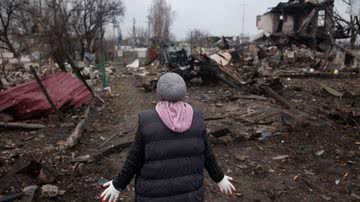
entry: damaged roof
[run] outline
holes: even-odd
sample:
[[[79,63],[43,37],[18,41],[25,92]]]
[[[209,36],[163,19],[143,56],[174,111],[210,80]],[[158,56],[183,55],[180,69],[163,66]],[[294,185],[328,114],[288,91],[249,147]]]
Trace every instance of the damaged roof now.
[[[332,6],[334,3],[334,1],[332,0],[326,0],[319,3],[318,3],[311,1],[306,1],[308,2],[295,0],[291,0],[288,2],[282,2],[280,3],[275,7],[271,9],[270,13],[297,13],[306,11],[310,11],[315,8],[320,7]]]
[[[35,80],[31,80],[20,85],[9,89],[0,93],[1,100],[0,101],[0,112],[7,110],[11,110],[17,119],[26,119],[48,113],[53,112],[51,107],[41,90],[38,84]],[[41,80],[47,90],[51,98],[58,109],[62,109],[64,106],[77,108],[84,104],[89,103],[92,98],[92,94],[86,87],[83,82],[69,73],[63,72],[58,72],[54,74],[46,76]]]

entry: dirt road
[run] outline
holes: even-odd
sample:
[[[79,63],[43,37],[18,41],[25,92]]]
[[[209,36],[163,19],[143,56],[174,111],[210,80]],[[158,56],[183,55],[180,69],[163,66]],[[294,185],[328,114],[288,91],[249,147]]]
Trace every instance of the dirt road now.
[[[360,140],[359,135],[354,128],[335,125],[335,127],[309,127],[294,131],[285,130],[275,136],[264,141],[239,139],[233,140],[214,141],[214,151],[220,164],[226,174],[234,178],[237,191],[236,195],[230,197],[220,194],[216,185],[207,176],[205,181],[206,195],[206,200],[210,202],[235,201],[356,201],[356,195],[360,195],[360,147],[354,143]],[[111,80],[112,94],[105,97],[105,107],[98,111],[96,122],[84,136],[79,144],[71,151],[64,153],[58,151],[54,148],[60,140],[65,138],[71,129],[40,131],[33,134],[35,138],[22,144],[24,149],[34,158],[41,158],[57,171],[57,180],[55,184],[61,189],[66,191],[64,195],[53,199],[38,199],[38,201],[98,201],[98,195],[102,190],[98,183],[104,179],[110,179],[116,175],[125,160],[127,151],[120,151],[92,163],[82,165],[79,172],[74,172],[74,163],[70,162],[72,156],[79,156],[93,153],[107,139],[116,133],[120,135],[108,144],[116,142],[121,135],[130,136],[134,135],[133,129],[137,123],[137,113],[143,110],[154,108],[156,101],[155,93],[145,93],[143,89],[138,87],[140,82],[133,76],[120,71],[115,79]],[[225,107],[230,106],[233,101],[223,97],[235,93],[226,86],[215,85],[213,86],[190,86],[188,100],[193,106],[203,111],[206,117],[220,117],[226,112]],[[241,133],[241,127],[235,127],[238,123],[230,119],[207,121],[208,128],[212,131],[223,128],[230,128],[236,133]],[[10,193],[37,182],[34,178],[23,176],[17,176],[9,187],[0,187]],[[19,133],[15,131],[0,131],[3,138],[11,140],[17,144],[23,139],[28,137],[28,133]],[[133,201],[135,194],[131,191],[122,195],[122,201]],[[5,172],[14,168],[13,164],[4,163]],[[50,152],[39,153],[39,148],[52,148]]]

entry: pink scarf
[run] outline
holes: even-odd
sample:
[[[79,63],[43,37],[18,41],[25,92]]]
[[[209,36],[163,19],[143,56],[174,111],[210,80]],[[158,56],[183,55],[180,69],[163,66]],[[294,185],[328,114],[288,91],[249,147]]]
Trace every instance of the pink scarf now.
[[[174,132],[178,133],[182,133],[190,129],[192,124],[193,116],[193,109],[188,103],[182,102],[183,101],[172,103],[173,102],[164,101],[160,101],[162,102],[158,102],[156,106],[156,110],[159,116],[162,121],[168,128]]]

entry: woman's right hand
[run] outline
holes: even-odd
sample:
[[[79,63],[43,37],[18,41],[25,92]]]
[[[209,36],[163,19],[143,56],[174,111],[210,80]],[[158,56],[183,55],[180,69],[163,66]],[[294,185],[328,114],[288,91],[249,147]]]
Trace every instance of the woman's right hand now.
[[[116,189],[113,185],[112,181],[110,181],[102,185],[103,188],[106,188],[102,193],[100,196],[101,201],[104,202],[116,202],[119,198],[121,192]]]
[[[229,195],[233,194],[232,193],[236,191],[236,190],[234,186],[230,181],[234,180],[232,179],[234,178],[225,175],[223,179],[217,184],[222,194],[223,193]]]

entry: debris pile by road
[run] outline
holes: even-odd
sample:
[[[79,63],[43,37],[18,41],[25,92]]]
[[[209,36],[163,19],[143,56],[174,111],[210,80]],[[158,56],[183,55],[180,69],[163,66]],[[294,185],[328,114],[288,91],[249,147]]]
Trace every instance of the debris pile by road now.
[[[73,64],[75,67],[68,63],[64,63],[64,69],[62,69],[57,65],[52,64],[40,65],[37,63],[19,63],[11,69],[5,69],[0,75],[0,90],[2,90],[17,86],[27,81],[34,79],[34,77],[29,66],[33,66],[40,78],[41,77],[52,74],[59,71],[74,72],[79,71],[83,77],[83,78],[87,80],[89,84],[95,85],[98,84],[101,79],[102,75],[102,70],[94,65],[83,63],[85,62],[78,62]],[[114,67],[112,65],[106,64],[105,73],[108,78],[113,78],[115,71]]]
[[[19,65],[19,66],[13,69],[9,70],[5,70],[1,73],[0,74],[0,90],[6,89],[20,84],[32,79],[34,79],[34,77],[31,73],[30,68],[30,66],[25,66]],[[41,77],[46,74],[49,73],[49,68],[46,67],[40,68],[38,64],[30,64],[34,67],[38,74]]]
[[[227,142],[231,139],[256,139],[263,140],[291,130],[298,130],[305,127],[330,127],[334,120],[357,126],[358,122],[358,106],[350,106],[357,98],[360,92],[351,91],[348,85],[339,92],[337,84],[342,80],[356,83],[359,76],[359,57],[358,52],[336,45],[329,51],[320,51],[309,47],[303,44],[293,43],[286,46],[278,46],[268,43],[269,38],[262,41],[256,41],[240,47],[235,45],[224,45],[216,49],[195,51],[192,55],[186,58],[178,56],[183,59],[165,62],[157,61],[143,67],[137,60],[127,66],[128,70],[141,79],[143,88],[148,92],[155,91],[157,80],[164,72],[174,72],[180,74],[190,87],[200,82],[201,86],[217,85],[221,82],[228,86],[230,94],[220,96],[204,94],[207,98],[198,98],[210,104],[210,108],[222,108],[222,113],[215,117],[209,117],[209,120],[224,125],[223,121],[237,123],[228,128],[224,128],[215,126],[210,133],[215,137],[215,142],[219,140]],[[292,92],[300,92],[308,90],[305,82],[302,86],[302,80],[311,80],[314,84],[312,93],[321,93],[320,97],[311,99],[306,97],[300,97],[295,100],[288,100],[283,95]],[[332,103],[326,107],[320,103],[332,96],[340,98],[343,105]],[[325,80],[320,83],[316,80]],[[334,85],[330,81],[335,81]]]

